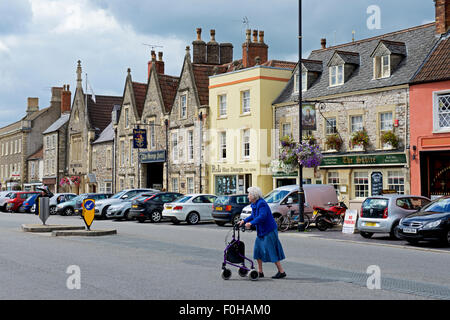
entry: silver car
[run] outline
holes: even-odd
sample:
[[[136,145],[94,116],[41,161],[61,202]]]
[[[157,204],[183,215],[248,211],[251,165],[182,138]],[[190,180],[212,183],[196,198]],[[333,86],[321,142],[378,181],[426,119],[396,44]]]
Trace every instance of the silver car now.
[[[0,192],[0,211],[2,211],[6,212],[6,200],[7,200],[11,199],[9,197],[12,192],[13,194],[13,191],[4,191]]]
[[[368,197],[362,204],[359,218],[357,222],[357,228],[363,238],[371,238],[374,233],[389,233],[391,238],[395,238],[399,239],[396,228],[402,218],[419,210],[432,200],[422,196],[391,194],[387,194],[385,195]]]
[[[189,224],[193,225],[198,223],[201,221],[213,221],[212,213],[213,209],[213,204],[217,196],[210,194],[189,194],[175,200],[174,202],[164,204],[164,209],[161,217],[170,219],[174,224],[178,224],[182,221],[185,221]]]
[[[132,202],[132,201],[142,197],[143,196],[151,197],[154,193],[147,193],[143,192],[145,193],[139,193],[133,197],[125,200],[119,203],[114,204],[110,205],[107,209],[107,218],[114,219],[121,219],[128,220],[133,218],[128,216],[131,208]]]

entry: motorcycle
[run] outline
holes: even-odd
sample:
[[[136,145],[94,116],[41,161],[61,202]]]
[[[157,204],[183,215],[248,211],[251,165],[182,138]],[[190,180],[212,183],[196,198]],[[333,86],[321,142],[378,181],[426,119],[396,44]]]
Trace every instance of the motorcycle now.
[[[343,224],[345,216],[345,213],[348,208],[343,201],[342,201],[337,204],[328,203],[329,208],[319,207],[315,206],[313,214],[313,220],[316,226],[320,231],[324,231],[336,225]]]

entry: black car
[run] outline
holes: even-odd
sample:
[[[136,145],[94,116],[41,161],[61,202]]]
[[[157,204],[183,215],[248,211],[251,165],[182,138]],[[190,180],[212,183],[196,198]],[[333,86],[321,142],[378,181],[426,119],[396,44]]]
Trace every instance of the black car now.
[[[410,243],[415,244],[419,241],[423,240],[426,241],[441,241],[445,244],[450,246],[450,196],[445,196],[431,202],[427,205],[417,212],[407,216],[405,218],[401,219],[398,228],[398,233],[399,237],[406,240]]]
[[[239,221],[241,212],[244,207],[250,204],[250,203],[246,194],[238,194],[234,195],[225,195],[217,197],[213,205],[213,209],[212,216],[216,224],[223,227],[226,223],[230,223],[233,225]]]
[[[146,220],[150,220],[152,222],[160,222],[162,219],[162,212],[164,208],[164,204],[171,202],[180,197],[184,195],[180,193],[170,192],[162,192],[155,194],[148,196],[149,195],[144,195],[141,197],[132,201],[131,208],[129,214],[129,218],[135,218],[141,223]]]

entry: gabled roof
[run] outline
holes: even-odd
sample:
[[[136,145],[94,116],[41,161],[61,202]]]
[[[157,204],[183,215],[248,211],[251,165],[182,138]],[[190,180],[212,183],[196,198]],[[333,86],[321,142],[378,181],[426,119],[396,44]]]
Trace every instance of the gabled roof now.
[[[111,121],[111,114],[114,105],[122,105],[122,96],[109,96],[95,95],[96,102],[93,102],[92,95],[88,94],[87,97],[87,103],[88,115],[90,123],[93,129],[98,128],[102,132],[108,125]]]
[[[432,82],[450,80],[450,32],[441,38],[435,47],[431,51],[427,59],[418,71],[411,81],[413,84],[427,82]]]
[[[394,54],[406,56],[407,54],[406,46],[404,42],[395,41],[391,41],[383,39],[379,43],[371,55],[371,57],[382,55],[386,53],[389,54]]]
[[[216,66],[216,68],[220,67],[216,65],[196,64],[192,64],[192,67],[195,80],[195,84],[197,89],[199,101],[201,105],[208,105],[209,101],[209,77],[215,73],[213,71]]]
[[[43,147],[41,147],[38,151],[28,157],[27,160],[36,160],[43,159]]]
[[[138,114],[139,119],[142,115],[142,113],[144,108],[144,104],[146,95],[147,88],[147,84],[135,82],[132,82],[132,85],[135,99],[136,107]]]
[[[171,110],[173,105],[175,96],[177,91],[179,81],[178,77],[171,76],[163,74],[158,74],[158,78],[162,96],[163,101],[165,110],[169,114]]]

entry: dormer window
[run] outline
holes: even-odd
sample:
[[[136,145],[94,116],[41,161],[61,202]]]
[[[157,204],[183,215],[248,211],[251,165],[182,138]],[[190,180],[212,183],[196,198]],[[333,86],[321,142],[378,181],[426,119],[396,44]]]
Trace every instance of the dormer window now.
[[[344,65],[342,64],[343,65],[329,67],[330,73],[330,86],[334,86],[341,85],[344,83]]]
[[[358,68],[360,63],[360,59],[359,54],[354,52],[340,51],[335,51],[328,64],[329,72],[329,85],[330,87],[342,85],[351,77],[354,71]]]
[[[307,80],[308,82],[308,72],[303,70],[302,75],[301,81],[302,85],[302,92],[307,91],[308,85]],[[299,87],[300,81],[299,73],[297,72],[295,76],[295,92],[297,92],[299,91]]]
[[[406,55],[406,47],[404,43],[385,40],[381,40],[371,55],[373,59],[373,79],[381,79],[390,77],[394,71]]]

